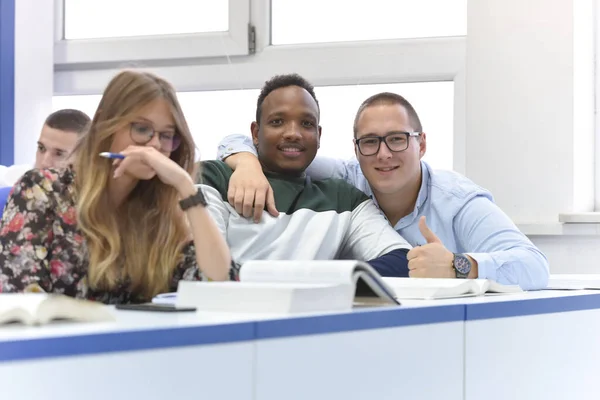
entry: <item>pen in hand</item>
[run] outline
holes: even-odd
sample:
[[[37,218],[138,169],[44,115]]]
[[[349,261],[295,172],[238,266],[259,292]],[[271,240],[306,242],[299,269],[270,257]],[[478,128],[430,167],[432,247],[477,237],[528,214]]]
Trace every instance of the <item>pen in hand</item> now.
[[[99,154],[99,156],[110,159],[124,159],[125,157],[124,155],[117,153],[105,152],[103,152]]]

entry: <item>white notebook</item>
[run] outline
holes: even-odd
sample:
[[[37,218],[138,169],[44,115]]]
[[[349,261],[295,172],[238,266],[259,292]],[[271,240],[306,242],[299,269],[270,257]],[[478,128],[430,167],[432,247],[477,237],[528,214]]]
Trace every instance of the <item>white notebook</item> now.
[[[449,279],[427,278],[398,278],[384,277],[383,280],[394,292],[397,299],[423,299],[427,300],[474,296],[479,296],[487,294],[498,294],[521,293],[522,289],[517,285],[503,285],[491,280],[479,279]]]
[[[191,306],[203,311],[274,313],[296,313],[326,311],[343,311],[352,309],[357,291],[359,295],[377,297],[380,304],[397,305],[393,292],[382,280],[375,270],[365,262],[348,260],[304,261],[251,261],[244,263],[240,269],[240,282],[212,282],[180,281],[175,304],[180,307]],[[165,295],[155,297],[154,302],[161,302],[169,297]]]
[[[76,299],[67,296],[61,295],[41,293],[5,293],[0,295],[0,325],[15,322],[30,325],[38,325],[47,324],[54,320],[64,319],[75,321],[84,321],[88,322],[99,321],[113,321],[114,317],[107,307],[103,304],[85,300]]]

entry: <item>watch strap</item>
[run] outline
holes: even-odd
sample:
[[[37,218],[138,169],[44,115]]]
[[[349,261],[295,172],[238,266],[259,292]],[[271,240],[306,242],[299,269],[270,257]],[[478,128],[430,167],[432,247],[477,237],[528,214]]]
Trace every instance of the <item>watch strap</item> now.
[[[179,202],[181,209],[185,211],[186,210],[195,206],[199,205],[206,206],[207,202],[201,189],[199,188],[198,187],[196,194],[195,194],[184,199]]]

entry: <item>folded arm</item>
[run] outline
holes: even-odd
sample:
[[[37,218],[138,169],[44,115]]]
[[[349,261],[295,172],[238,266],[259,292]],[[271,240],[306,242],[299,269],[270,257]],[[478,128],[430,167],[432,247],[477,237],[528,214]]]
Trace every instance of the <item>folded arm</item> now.
[[[200,279],[222,280],[229,279],[237,280],[238,268],[232,259],[226,238],[229,211],[222,200],[222,191],[226,185],[227,177],[215,162],[204,162],[197,166],[203,172],[192,191],[201,190],[207,203],[205,207],[199,205],[189,208],[186,212],[191,225],[194,238],[194,246],[195,256],[191,258],[190,247],[184,250],[185,258],[180,267],[181,279],[191,280]]]
[[[547,286],[549,275],[549,267],[547,259],[543,253],[522,233],[518,229],[506,214],[495,204],[486,198],[482,197],[476,197],[466,204],[455,218],[454,228],[457,241],[463,248],[468,250],[468,255],[478,262],[478,278],[491,279],[503,284],[519,284],[523,290],[541,289]]]
[[[214,213],[211,213],[210,207],[205,207],[198,205],[187,209],[185,213],[190,225],[194,241],[194,247],[198,266],[205,276],[213,280],[226,280],[230,278],[231,274],[231,258],[228,246],[224,237],[222,228],[216,220]],[[203,192],[206,198],[206,189]]]
[[[199,228],[194,231],[194,235],[196,252],[204,255],[204,260],[214,265],[222,265],[224,261],[230,266],[228,272],[224,274],[211,271],[213,280],[223,280],[227,279],[236,280],[238,269],[231,257],[229,248],[227,244],[227,224],[229,211],[223,202],[220,193],[213,187],[206,185],[196,185],[202,191],[207,202],[207,207],[194,207],[188,210],[188,217],[192,221],[192,227]],[[209,277],[207,265],[199,265],[205,276]],[[205,256],[212,255],[212,260]],[[199,235],[201,240],[196,240]],[[189,215],[191,213],[196,213],[193,215]]]

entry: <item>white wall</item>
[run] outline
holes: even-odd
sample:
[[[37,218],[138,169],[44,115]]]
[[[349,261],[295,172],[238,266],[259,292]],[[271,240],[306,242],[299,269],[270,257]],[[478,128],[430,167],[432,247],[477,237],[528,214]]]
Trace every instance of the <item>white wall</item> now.
[[[535,234],[544,232],[542,225],[558,223],[558,213],[594,210],[594,141],[593,0],[470,0],[468,18],[466,84],[466,175],[492,191],[498,203],[517,224],[529,224],[532,239],[549,258],[552,272],[600,272],[596,262],[600,257],[600,236],[550,236]]]
[[[573,211],[592,211],[575,209],[578,204],[593,205],[592,192],[583,192],[575,186],[576,177],[587,188],[593,188],[593,142],[575,152],[576,134],[575,105],[590,108],[593,119],[593,97],[574,100],[575,40],[574,2],[594,4],[591,0],[471,0],[469,6],[467,48],[466,92],[467,102],[467,156],[466,171],[469,176],[492,191],[501,207],[518,223],[541,223],[558,222],[558,213]],[[593,13],[588,13],[589,20],[593,22]],[[593,83],[593,69],[588,72]],[[593,84],[588,88],[593,95]],[[589,105],[581,104],[587,98]],[[588,50],[593,53],[593,43]]]
[[[54,28],[53,20],[54,0],[16,0],[15,5],[15,138],[14,144],[15,164],[25,164],[34,163],[36,144],[43,122],[51,111],[53,90],[53,62]]]
[[[546,255],[550,262],[550,269],[551,273],[600,273],[600,236],[596,235],[592,236],[585,236],[581,235],[573,236],[544,236],[540,235],[531,237],[532,240],[538,247]]]

